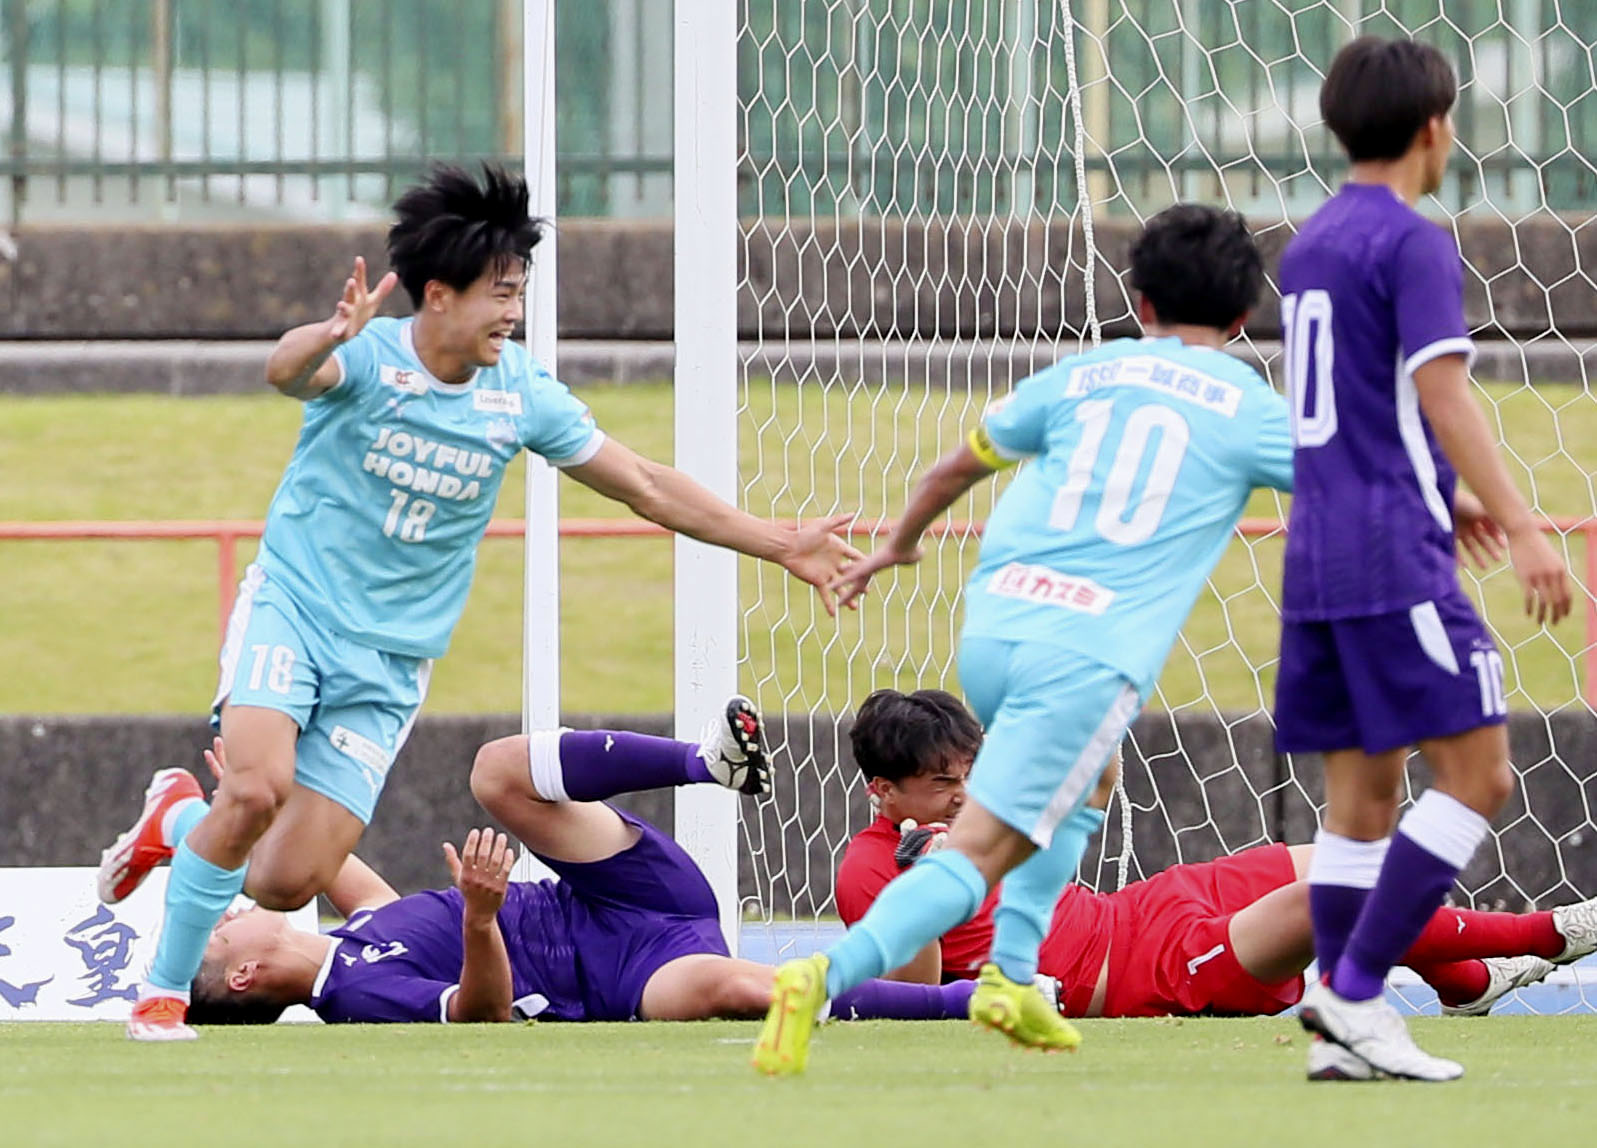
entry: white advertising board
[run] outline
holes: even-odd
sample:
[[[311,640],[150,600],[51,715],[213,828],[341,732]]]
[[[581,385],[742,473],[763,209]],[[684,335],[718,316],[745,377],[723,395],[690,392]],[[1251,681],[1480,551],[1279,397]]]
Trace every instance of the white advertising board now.
[[[86,867],[0,868],[0,1022],[23,1020],[72,1021],[126,1021],[135,998],[138,984],[154,955],[168,871],[156,870],[130,898],[115,906],[101,905],[95,893],[95,868]],[[319,926],[314,902],[289,915],[295,927],[312,932]],[[283,1020],[316,1020],[311,1010],[297,1006],[286,1011]]]

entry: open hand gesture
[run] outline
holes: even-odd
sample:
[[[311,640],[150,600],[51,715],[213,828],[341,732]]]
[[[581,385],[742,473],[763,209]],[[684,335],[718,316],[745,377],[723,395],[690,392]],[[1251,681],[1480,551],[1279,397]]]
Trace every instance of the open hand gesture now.
[[[443,843],[443,850],[454,884],[464,895],[466,916],[480,919],[494,917],[505,900],[510,875],[515,859],[514,850],[509,847],[507,836],[490,828],[471,829],[458,855],[452,843]]]
[[[328,320],[327,334],[338,343],[346,342],[356,336],[377,312],[385,299],[398,282],[397,274],[390,270],[373,289],[368,289],[366,265],[362,257],[356,256],[351,276],[346,280],[342,297],[336,306],[334,316]]]
[[[863,554],[846,540],[844,533],[855,518],[854,513],[844,513],[801,524],[793,533],[781,563],[791,574],[815,587],[829,616],[836,616],[837,603],[833,585],[840,572],[851,562],[862,558]]]
[[[923,555],[923,549],[918,546],[905,554],[889,546],[885,546],[874,551],[869,556],[859,555],[857,560],[845,566],[831,582],[828,588],[839,595],[840,604],[852,608],[857,608],[858,599],[865,593],[874,574],[892,565],[911,565],[919,561]]]

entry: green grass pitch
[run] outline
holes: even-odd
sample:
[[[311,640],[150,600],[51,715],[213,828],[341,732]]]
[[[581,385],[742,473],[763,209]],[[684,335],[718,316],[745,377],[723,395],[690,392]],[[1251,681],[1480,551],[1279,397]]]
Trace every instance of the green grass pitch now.
[[[177,1146],[391,1145],[718,1146],[1080,1146],[1150,1145],[1197,1148],[1424,1145],[1466,1146],[1557,1143],[1586,1138],[1597,1062],[1590,1054],[1597,1017],[1505,1017],[1474,1021],[1418,1019],[1414,1031],[1428,1049],[1464,1060],[1468,1074],[1459,1084],[1309,1084],[1303,1079],[1304,1037],[1292,1019],[1084,1022],[1084,1047],[1075,1055],[1029,1055],[963,1023],[862,1023],[826,1026],[818,1034],[806,1077],[767,1081],[746,1066],[755,1024],[422,1026],[208,1030],[195,1045],[133,1046],[116,1025],[0,1024],[0,1143],[23,1146],[103,1144]]]
[[[5,581],[0,663],[28,671],[0,675],[0,712],[200,712],[214,689],[217,645],[215,547],[209,542],[0,542]],[[299,403],[266,394],[236,398],[82,397],[0,399],[0,519],[260,518],[291,451],[300,415]],[[769,709],[843,711],[874,686],[955,685],[951,665],[959,626],[955,598],[976,553],[974,541],[945,540],[917,567],[883,579],[862,611],[831,623],[806,591],[777,570],[745,560],[742,577],[744,644],[749,656],[739,678]],[[868,518],[898,513],[914,475],[957,441],[972,419],[962,396],[920,387],[828,388],[752,384],[740,420],[740,463],[750,511],[793,517],[858,507]],[[671,546],[663,540],[568,540],[562,551],[563,704],[571,712],[667,712],[672,698]],[[1169,661],[1154,707],[1251,712],[1266,707],[1273,691],[1280,537],[1232,544]],[[430,712],[515,712],[521,707],[521,553],[519,540],[485,542],[473,594],[450,654],[439,663],[428,704]],[[1581,517],[1594,513],[1592,480],[1576,460],[1580,444],[1597,441],[1597,397],[1581,388],[1488,385],[1482,396],[1514,452],[1516,477],[1544,513]],[[1502,568],[1485,581],[1484,601],[1506,655],[1510,706],[1553,710],[1580,697],[1584,620],[1579,613],[1554,632],[1538,632],[1520,617],[1512,577]],[[672,390],[663,384],[585,388],[602,427],[647,456],[672,458]],[[569,482],[562,483],[562,515],[625,517],[625,510]],[[506,480],[498,513],[516,517],[522,510],[522,464]],[[959,518],[983,518],[996,487],[984,486],[955,511]],[[1272,494],[1259,494],[1249,513],[1277,518],[1285,506]],[[1572,538],[1567,551],[1577,572],[1584,568],[1583,546]]]

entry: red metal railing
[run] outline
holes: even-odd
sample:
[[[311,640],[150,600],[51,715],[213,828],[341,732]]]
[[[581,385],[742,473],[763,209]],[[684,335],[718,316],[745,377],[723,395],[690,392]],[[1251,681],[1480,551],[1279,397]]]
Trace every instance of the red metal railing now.
[[[238,581],[237,544],[240,539],[259,539],[265,524],[260,520],[194,520],[186,521],[0,521],[0,540],[186,540],[213,539],[218,547],[219,630],[224,635]],[[1557,518],[1544,521],[1544,530],[1566,536],[1577,533],[1584,537],[1584,579],[1576,594],[1584,601],[1585,643],[1583,653],[1586,701],[1597,709],[1597,518]],[[573,518],[560,520],[560,537],[589,538],[664,537],[670,533],[662,527],[634,518],[603,519]],[[1264,537],[1283,531],[1279,519],[1243,519],[1238,525],[1238,533],[1247,537]],[[520,537],[525,533],[524,519],[495,519],[487,528],[487,537]],[[980,523],[947,521],[936,524],[931,531],[934,535],[979,535]],[[850,531],[853,538],[868,538],[891,527],[890,520],[860,521]]]

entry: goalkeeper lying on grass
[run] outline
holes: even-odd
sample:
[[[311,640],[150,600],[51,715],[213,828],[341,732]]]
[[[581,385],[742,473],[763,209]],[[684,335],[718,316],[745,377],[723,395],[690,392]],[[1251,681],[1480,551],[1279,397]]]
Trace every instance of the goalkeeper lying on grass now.
[[[1206,863],[1179,865],[1107,895],[1070,884],[1057,903],[1040,952],[1039,973],[1057,979],[1059,1008],[1068,1016],[1267,1015],[1295,1005],[1304,991],[1303,973],[1314,953],[1305,875],[1314,846],[1265,845]],[[983,730],[963,703],[947,692],[879,690],[862,702],[850,735],[855,760],[879,809],[877,819],[850,841],[839,868],[835,895],[844,922],[857,921],[897,872],[940,845],[943,833],[964,806],[966,780]],[[1508,991],[1544,978],[1554,966],[1597,951],[1597,900],[1541,912],[1514,914],[1441,908],[1402,961],[1437,991],[1446,1013],[1483,1014]],[[992,946],[995,889],[972,920],[947,933],[890,976],[929,983],[974,976]],[[1112,765],[1091,804],[1103,808],[1114,778]]]
[[[307,1004],[327,1022],[507,1021],[535,1017],[566,1021],[683,1020],[761,1016],[769,1006],[773,967],[730,957],[719,928],[717,903],[702,873],[682,849],[650,824],[603,803],[604,798],[628,791],[709,782],[754,794],[770,792],[760,719],[749,701],[735,697],[699,745],[620,731],[558,731],[500,739],[478,751],[471,787],[486,809],[561,877],[561,881],[509,882],[513,856],[504,833],[472,829],[459,853],[444,845],[455,888],[402,896],[352,855],[326,895],[349,920],[329,935],[294,930],[282,914],[258,908],[230,916],[216,927],[192,985],[191,1023],[268,1023],[290,1004]],[[832,1001],[832,1015],[851,1019],[963,1019],[973,983],[944,986],[874,981]],[[226,767],[219,738],[206,758],[218,774]]]

